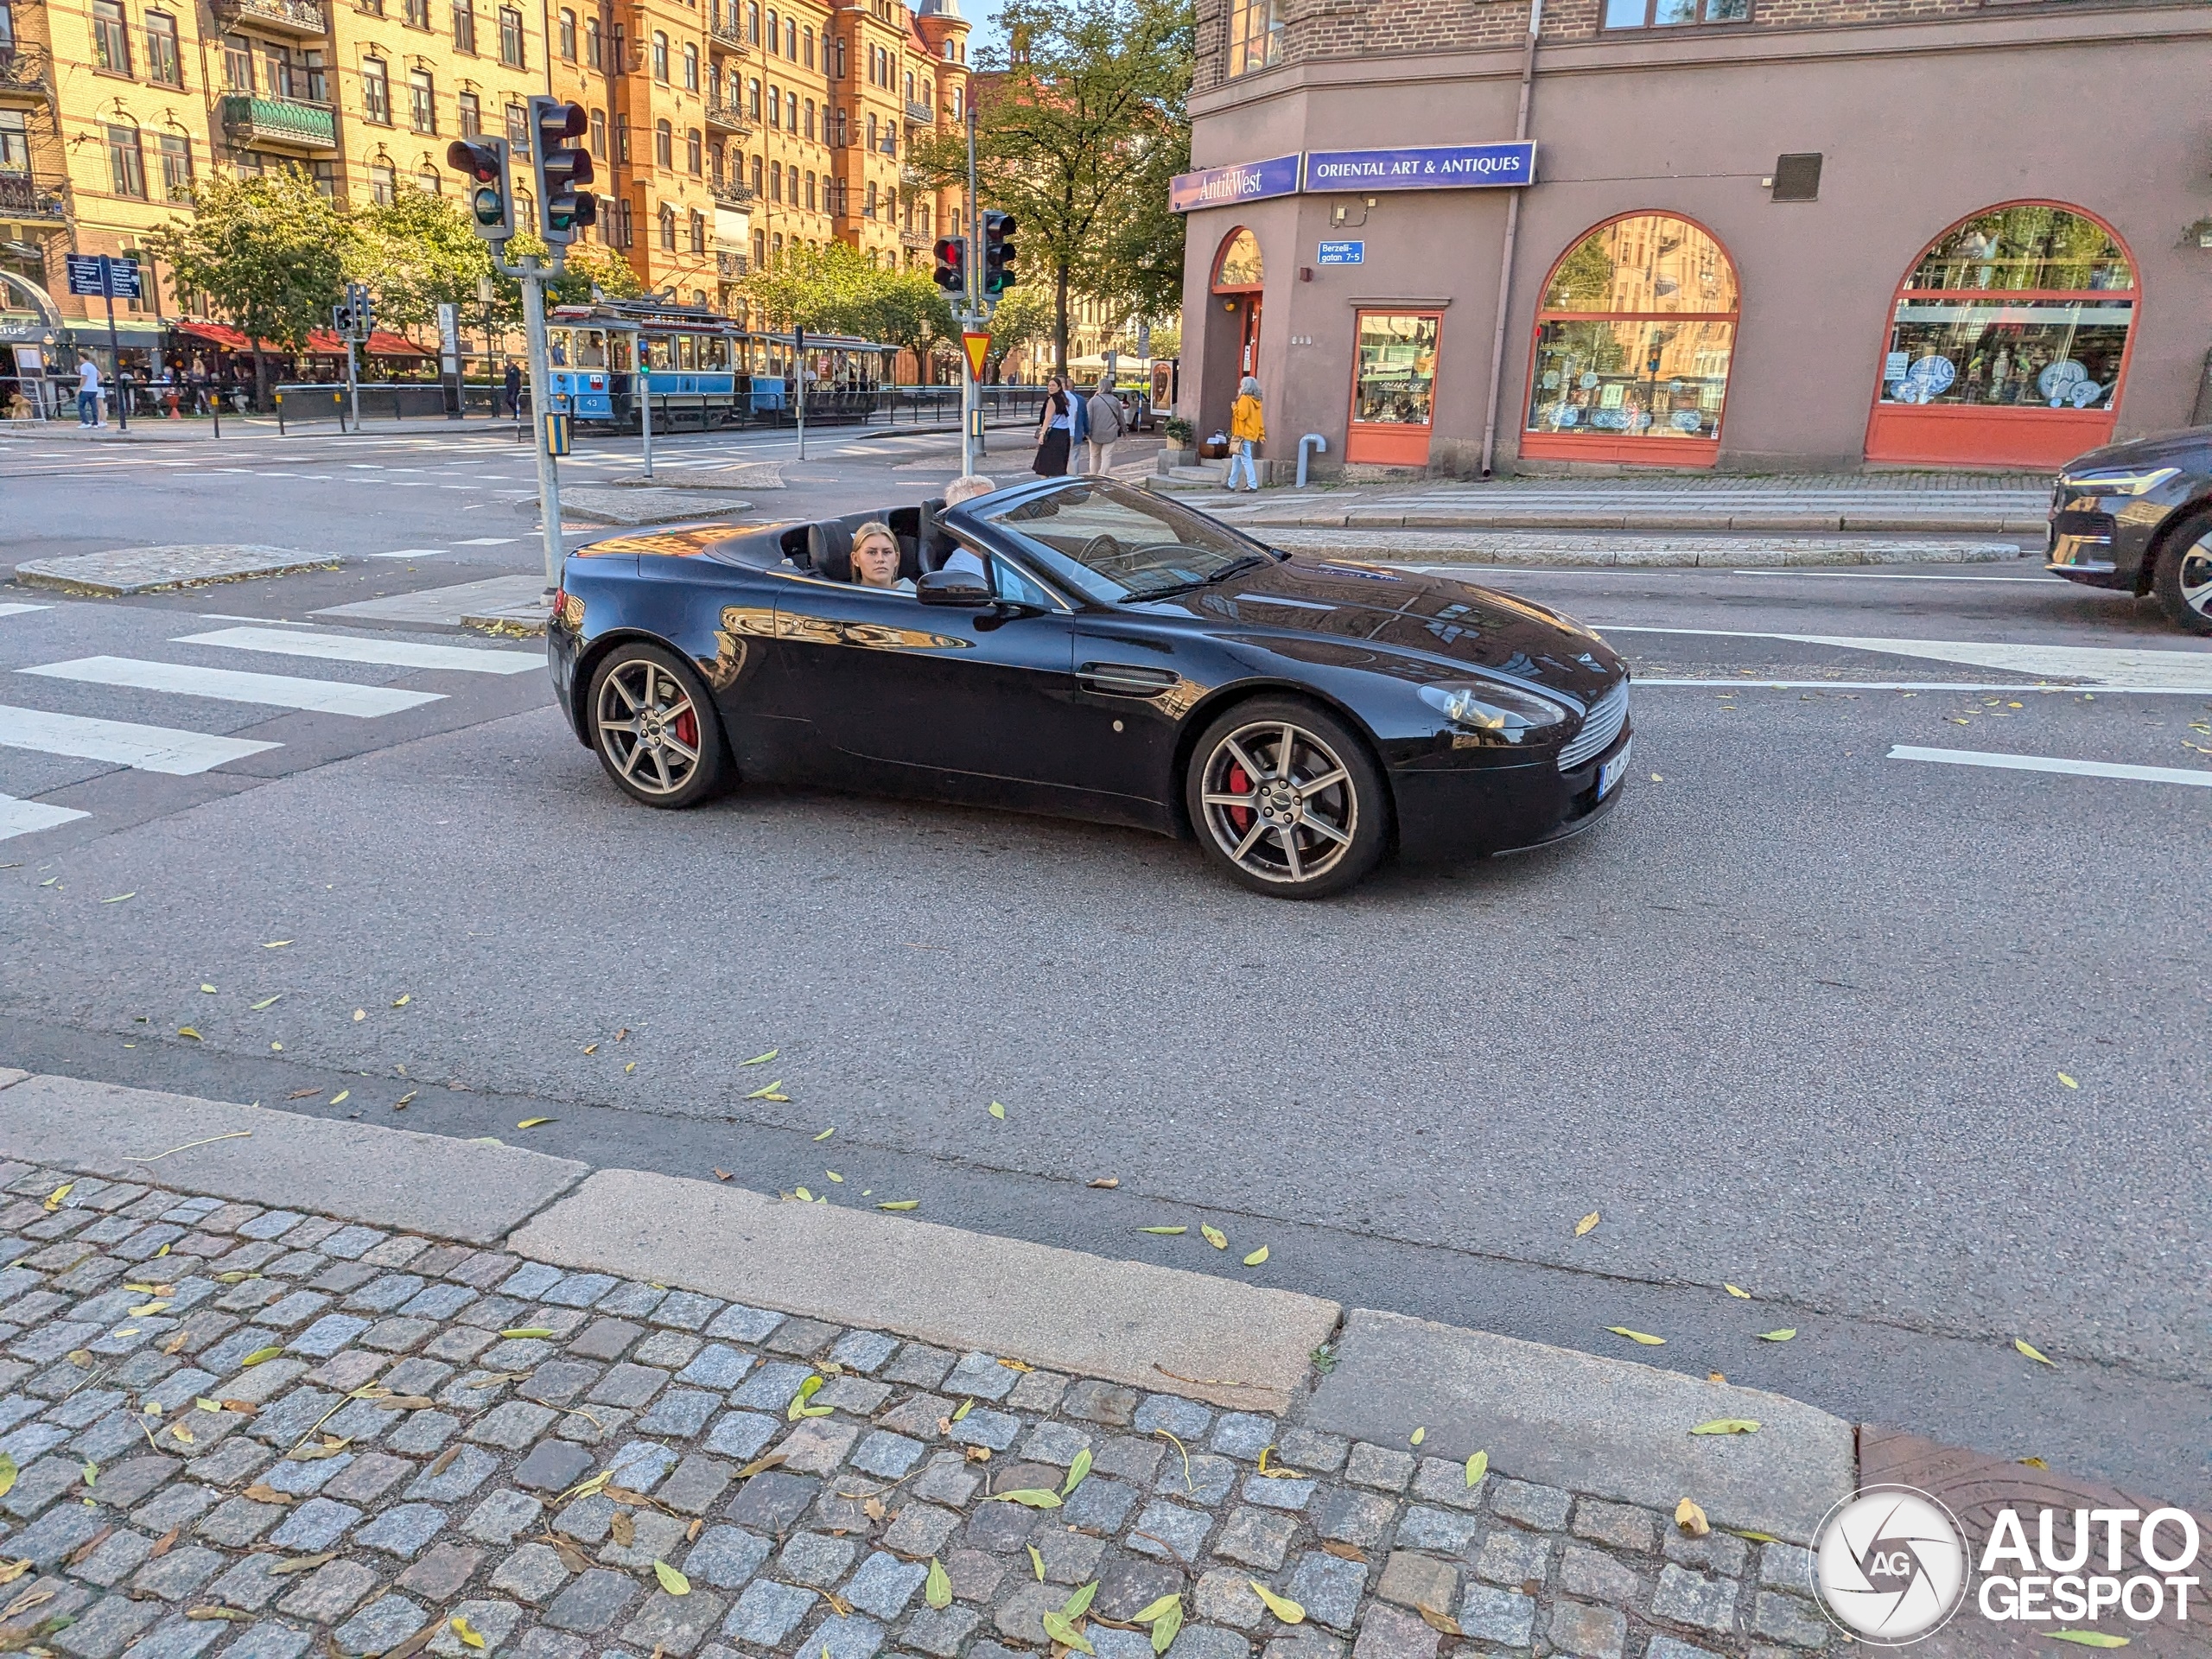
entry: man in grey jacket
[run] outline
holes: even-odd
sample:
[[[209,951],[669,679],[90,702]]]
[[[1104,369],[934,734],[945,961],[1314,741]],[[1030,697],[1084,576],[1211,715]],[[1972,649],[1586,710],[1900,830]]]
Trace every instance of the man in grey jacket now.
[[[1109,471],[1114,447],[1127,429],[1122,407],[1109,382],[1102,375],[1087,402],[1089,431],[1080,464],[1076,470],[1085,474],[1104,474]]]

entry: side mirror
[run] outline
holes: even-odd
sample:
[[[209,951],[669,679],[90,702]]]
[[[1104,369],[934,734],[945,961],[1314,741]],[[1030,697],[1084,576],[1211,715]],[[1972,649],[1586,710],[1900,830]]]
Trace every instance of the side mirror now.
[[[995,601],[987,584],[972,572],[963,570],[940,570],[924,573],[916,582],[916,597],[923,604],[975,608],[988,607]]]

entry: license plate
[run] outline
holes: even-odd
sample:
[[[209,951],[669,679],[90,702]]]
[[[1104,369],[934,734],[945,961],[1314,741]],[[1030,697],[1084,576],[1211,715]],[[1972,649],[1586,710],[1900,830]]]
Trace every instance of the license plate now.
[[[1604,764],[1600,771],[1598,787],[1598,796],[1601,798],[1611,792],[1624,772],[1631,756],[1632,737],[1629,743],[1624,745],[1620,753]]]

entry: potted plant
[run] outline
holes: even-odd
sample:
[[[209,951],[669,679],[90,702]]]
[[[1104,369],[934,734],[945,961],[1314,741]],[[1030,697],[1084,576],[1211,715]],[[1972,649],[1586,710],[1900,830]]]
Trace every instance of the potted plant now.
[[[1195,429],[1191,422],[1179,416],[1170,416],[1162,423],[1166,442],[1165,462],[1169,467],[1192,465],[1195,461]]]

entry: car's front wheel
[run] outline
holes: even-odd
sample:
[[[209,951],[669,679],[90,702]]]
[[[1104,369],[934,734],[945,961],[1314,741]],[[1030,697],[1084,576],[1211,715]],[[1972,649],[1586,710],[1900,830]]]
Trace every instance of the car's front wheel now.
[[[589,707],[594,747],[609,777],[631,797],[650,805],[671,809],[689,807],[709,798],[723,788],[731,770],[719,718],[698,675],[669,650],[642,641],[619,645],[598,664],[589,685]]]
[[[1209,725],[1192,751],[1185,782],[1187,810],[1203,850],[1230,878],[1255,891],[1287,898],[1322,898],[1344,891],[1370,874],[1383,857],[1389,839],[1390,803],[1383,776],[1363,741],[1343,721],[1315,705],[1288,698],[1267,698],[1240,704]]]
[[[2155,595],[2170,619],[2181,629],[2201,635],[2212,635],[2212,514],[2199,514],[2180,526],[2164,544],[2155,569],[2152,585]]]

